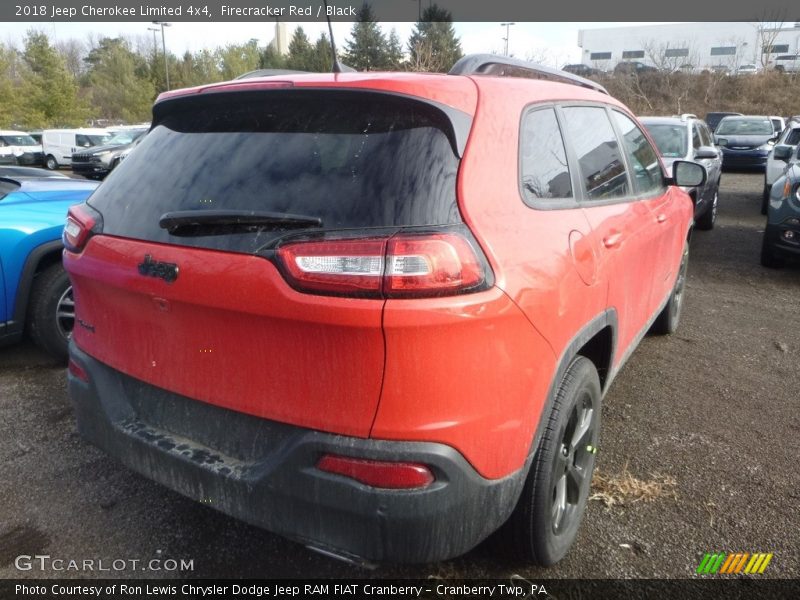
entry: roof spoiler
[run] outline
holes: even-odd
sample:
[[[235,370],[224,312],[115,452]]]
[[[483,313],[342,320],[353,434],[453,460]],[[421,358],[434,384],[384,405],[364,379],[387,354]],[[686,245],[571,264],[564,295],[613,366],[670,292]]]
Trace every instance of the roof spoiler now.
[[[591,89],[605,94],[609,92],[601,85],[588,79],[560,70],[530,62],[508,57],[488,54],[476,54],[465,56],[455,63],[448,75],[480,75],[514,77],[546,80],[575,85]]]

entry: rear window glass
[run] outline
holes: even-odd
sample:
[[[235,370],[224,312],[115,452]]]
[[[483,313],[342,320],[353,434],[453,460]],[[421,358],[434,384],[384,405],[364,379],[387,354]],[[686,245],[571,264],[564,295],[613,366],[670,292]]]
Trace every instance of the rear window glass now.
[[[172,102],[176,110],[169,111],[95,194],[91,202],[103,215],[105,233],[168,243],[252,252],[284,233],[267,226],[251,231],[220,230],[219,235],[174,236],[158,226],[160,216],[172,211],[235,210],[267,211],[320,218],[323,230],[451,224],[461,222],[456,203],[456,179],[459,161],[454,149],[451,123],[442,111],[423,102],[399,96],[368,92],[274,90],[266,92],[221,93]]]
[[[553,108],[534,110],[526,115],[523,122],[520,151],[521,161],[522,188],[525,199],[532,204],[540,199],[556,198],[560,199],[573,198],[571,182],[562,135]]]

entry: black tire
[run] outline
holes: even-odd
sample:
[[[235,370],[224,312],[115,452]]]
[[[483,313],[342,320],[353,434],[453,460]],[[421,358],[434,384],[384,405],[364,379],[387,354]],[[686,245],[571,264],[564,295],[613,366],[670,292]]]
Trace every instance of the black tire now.
[[[785,264],[784,259],[776,255],[773,250],[767,239],[766,232],[762,239],[762,246],[760,260],[762,266],[773,269],[782,268]]]
[[[44,166],[49,170],[56,170],[60,167],[56,159],[53,155],[46,155]]]
[[[768,211],[770,193],[771,191],[771,186],[765,183],[762,194],[761,213],[762,215],[766,215]]]
[[[68,345],[74,323],[74,303],[72,297],[72,288],[67,274],[59,261],[37,274],[34,280],[29,301],[27,322],[29,334],[34,342],[48,353],[60,360],[66,361]]]
[[[685,243],[683,251],[681,261],[675,284],[666,305],[653,324],[651,331],[656,334],[661,335],[668,335],[674,333],[679,325],[683,304],[685,288],[686,278],[688,272],[689,250],[688,243]]]
[[[543,565],[553,565],[564,557],[574,542],[585,509],[594,468],[600,426],[601,388],[597,371],[591,361],[582,356],[576,356],[570,364],[561,382],[518,503],[508,521],[499,532],[499,539],[513,555]]]
[[[709,231],[713,229],[716,219],[718,207],[718,189],[716,189],[711,204],[702,215],[698,219],[696,223],[697,229]]]

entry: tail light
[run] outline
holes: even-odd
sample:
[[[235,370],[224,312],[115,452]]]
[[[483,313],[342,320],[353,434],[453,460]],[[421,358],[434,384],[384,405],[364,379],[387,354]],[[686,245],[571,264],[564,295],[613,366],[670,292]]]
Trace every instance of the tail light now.
[[[69,209],[65,225],[62,236],[62,240],[67,250],[77,253],[82,251],[91,235],[102,231],[102,215],[85,203],[73,206]]]
[[[373,487],[389,489],[415,489],[427,487],[434,482],[435,478],[429,467],[421,463],[379,461],[332,455],[325,455],[317,462],[317,468],[323,471],[344,476]]]
[[[453,295],[481,290],[487,287],[486,268],[470,242],[461,234],[449,233],[403,234],[382,238],[320,240],[284,243],[278,250],[277,255],[290,284],[301,291],[324,294],[395,298],[408,298]]]

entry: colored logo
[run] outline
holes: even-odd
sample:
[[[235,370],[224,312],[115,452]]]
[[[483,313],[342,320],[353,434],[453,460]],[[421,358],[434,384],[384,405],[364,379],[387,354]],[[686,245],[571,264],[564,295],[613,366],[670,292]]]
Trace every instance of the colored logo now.
[[[773,557],[773,553],[756,553],[752,554],[746,553],[706,553],[696,571],[697,574],[737,574],[741,573],[750,574],[763,574]]]

